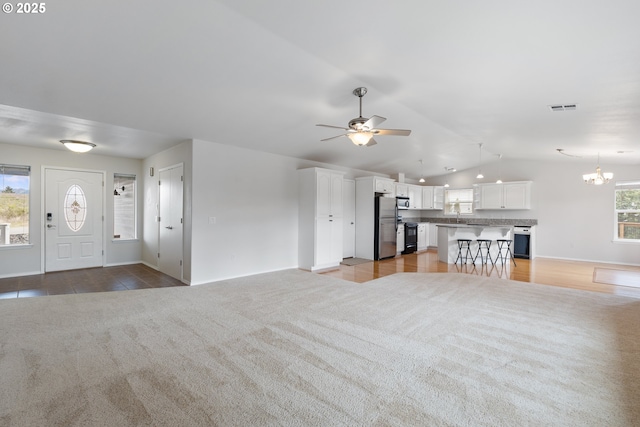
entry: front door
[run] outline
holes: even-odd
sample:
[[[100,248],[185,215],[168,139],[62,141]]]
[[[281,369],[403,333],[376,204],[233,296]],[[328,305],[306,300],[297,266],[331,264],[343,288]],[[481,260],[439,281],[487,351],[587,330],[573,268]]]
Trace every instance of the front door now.
[[[103,173],[97,172],[45,168],[45,268],[46,272],[103,266],[103,215]]]
[[[159,211],[160,215],[159,224],[159,235],[158,268],[160,271],[182,281],[183,230],[183,166],[179,165],[170,168],[164,169],[159,172]]]

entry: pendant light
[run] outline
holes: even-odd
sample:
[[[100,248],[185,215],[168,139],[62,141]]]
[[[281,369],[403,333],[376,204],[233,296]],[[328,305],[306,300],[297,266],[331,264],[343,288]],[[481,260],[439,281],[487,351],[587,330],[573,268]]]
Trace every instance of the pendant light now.
[[[423,161],[421,158],[420,162],[422,166],[422,170],[421,177],[419,180],[420,183],[424,183],[425,181],[423,174],[424,176],[424,172]]]
[[[445,167],[445,182],[444,186],[445,188],[449,188],[448,178],[448,174],[451,172],[456,172],[456,169],[452,167]]]
[[[501,184],[504,182],[501,179],[501,164],[502,154],[499,154],[499,172],[498,181],[497,179],[496,184]]]
[[[483,143],[479,143],[479,172],[476,178],[479,179],[483,179],[484,177],[481,170],[482,154],[482,147]]]
[[[585,183],[593,185],[600,185],[608,183],[613,177],[613,173],[602,173],[599,164],[599,152],[598,155],[598,161],[595,173],[587,174],[583,174],[583,179]]]

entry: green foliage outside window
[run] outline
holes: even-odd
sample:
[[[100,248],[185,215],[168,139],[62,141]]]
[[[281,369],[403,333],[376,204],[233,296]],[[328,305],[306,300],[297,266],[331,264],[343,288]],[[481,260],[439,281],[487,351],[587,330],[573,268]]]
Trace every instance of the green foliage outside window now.
[[[640,240],[640,188],[636,188],[635,184],[630,182],[625,189],[624,184],[616,185],[616,198],[615,207],[617,215],[617,238],[620,239]]]

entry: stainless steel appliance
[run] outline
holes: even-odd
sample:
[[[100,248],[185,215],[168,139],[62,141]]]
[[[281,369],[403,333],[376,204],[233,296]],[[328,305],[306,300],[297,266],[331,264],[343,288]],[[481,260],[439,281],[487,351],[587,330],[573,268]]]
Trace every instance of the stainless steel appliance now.
[[[526,226],[514,226],[514,241],[513,254],[514,258],[530,259],[531,251],[530,244],[531,246],[531,234],[530,227]]]
[[[398,209],[403,210],[409,209],[410,205],[410,199],[407,197],[402,197],[398,196],[400,197],[396,197],[396,201]]]
[[[396,256],[397,210],[396,200],[393,198],[379,196],[375,198],[375,213],[374,252],[374,259],[377,260]]]
[[[410,223],[405,223],[405,248],[402,254],[409,254],[415,252],[417,249],[417,232],[418,224],[409,222]]]

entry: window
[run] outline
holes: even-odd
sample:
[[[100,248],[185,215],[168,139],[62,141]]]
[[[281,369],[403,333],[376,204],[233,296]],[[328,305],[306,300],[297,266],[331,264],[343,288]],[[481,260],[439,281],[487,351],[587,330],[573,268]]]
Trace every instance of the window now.
[[[640,181],[629,181],[627,182],[617,182],[615,189],[615,202],[616,224],[615,240],[640,241]]]
[[[445,197],[445,209],[444,213],[453,215],[458,214],[465,215],[469,215],[473,214],[473,205],[474,189],[445,189],[444,195]]]
[[[79,231],[85,223],[87,208],[86,199],[85,195],[81,187],[73,183],[69,188],[66,193],[64,201],[64,214],[67,225],[74,232]]]
[[[114,239],[129,240],[137,238],[136,221],[136,175],[114,174],[114,189],[113,193],[114,201]]]
[[[30,166],[24,166],[6,165],[0,164],[0,245],[25,244],[29,244],[29,199],[30,177]]]

